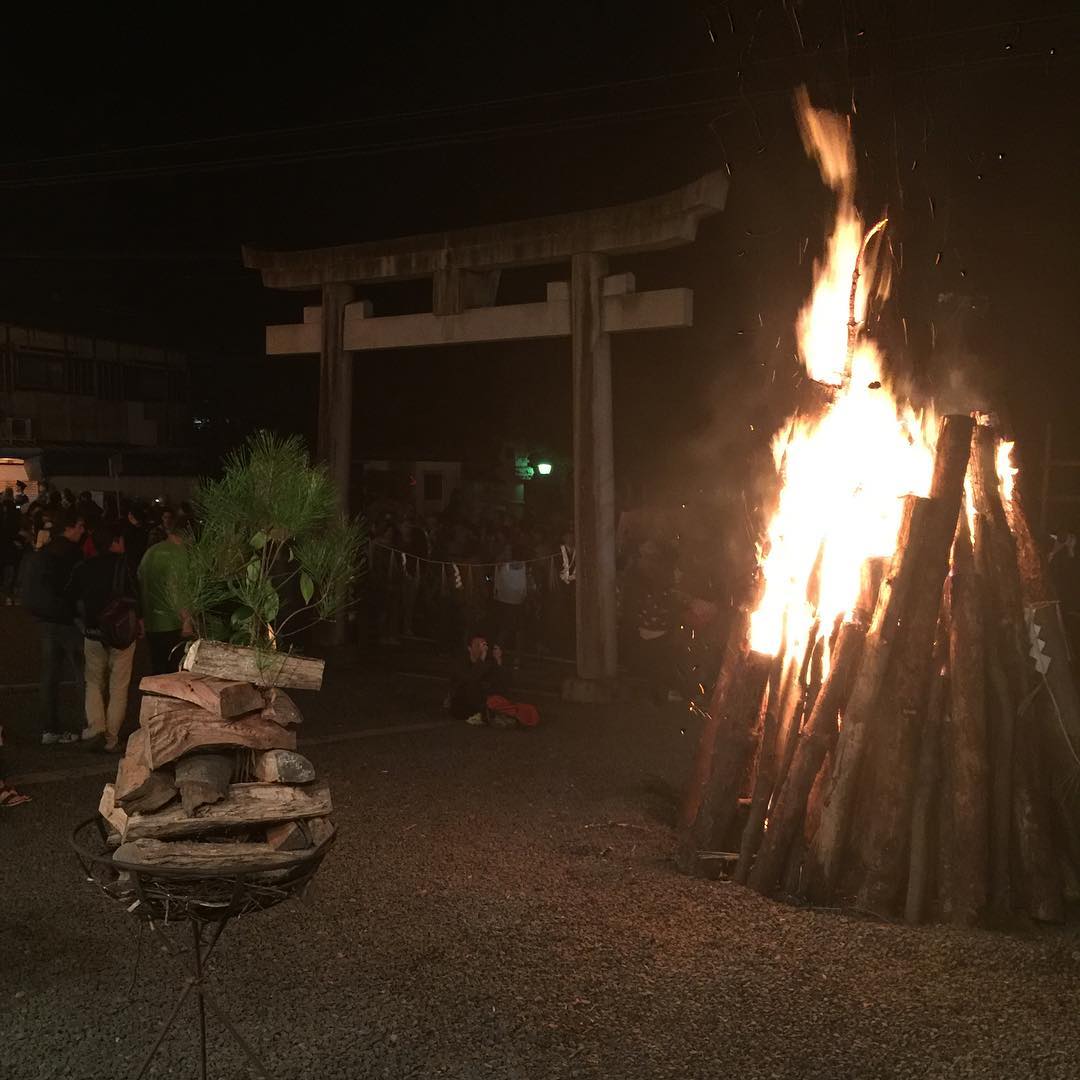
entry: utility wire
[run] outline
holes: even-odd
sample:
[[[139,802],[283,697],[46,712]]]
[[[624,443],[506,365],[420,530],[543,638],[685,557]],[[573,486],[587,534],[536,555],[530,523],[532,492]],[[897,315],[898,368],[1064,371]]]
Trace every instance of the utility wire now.
[[[375,116],[266,129],[163,143],[135,145],[116,149],[44,157],[0,163],[0,173],[26,168],[82,162],[93,162],[134,153],[165,153],[248,140],[265,139],[322,131],[369,127],[384,124],[437,118],[521,104],[536,103],[606,90],[619,90],[705,75],[726,74],[727,67],[714,65],[623,80],[601,82],[575,87],[412,111],[384,113]],[[1072,11],[967,26],[893,39],[895,45],[921,43],[1006,28],[1010,29],[1076,17]],[[793,59],[806,59],[806,52],[797,51],[781,55],[740,61],[740,69],[783,63]],[[845,54],[873,47],[873,40],[857,40],[831,50],[816,50],[813,55],[820,57]],[[988,59],[1006,61],[1043,53],[1035,53]]]

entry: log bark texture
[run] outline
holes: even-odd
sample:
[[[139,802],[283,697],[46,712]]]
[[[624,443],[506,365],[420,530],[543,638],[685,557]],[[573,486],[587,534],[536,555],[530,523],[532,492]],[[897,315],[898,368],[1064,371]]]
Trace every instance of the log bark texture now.
[[[722,708],[712,768],[705,797],[693,826],[684,836],[679,855],[680,865],[689,872],[697,871],[697,852],[704,850],[715,851],[723,849],[736,818],[741,784],[754,749],[753,735],[773,658],[769,655],[750,651],[745,656]]]
[[[737,610],[729,632],[720,669],[711,694],[709,708],[700,733],[691,773],[684,794],[679,813],[679,830],[684,832],[692,828],[698,816],[707,790],[725,703],[748,649],[748,639],[750,612],[748,608],[742,607]]]
[[[301,754],[287,750],[268,750],[255,755],[251,771],[255,780],[266,782],[307,783],[315,779],[315,770],[310,761]]]
[[[232,785],[225,799],[211,806],[202,807],[194,817],[188,817],[181,806],[176,806],[151,814],[129,814],[122,830],[123,841],[145,838],[158,839],[191,836],[232,827],[268,824],[278,821],[325,816],[333,812],[328,785],[319,782],[301,787],[260,783]]]
[[[268,703],[263,711],[263,716],[283,726],[300,724],[303,720],[302,714],[290,696],[282,690],[275,688],[270,691],[272,698]]]
[[[116,804],[128,811],[153,812],[169,802],[177,795],[177,787],[171,774],[166,770],[150,770],[139,760],[125,756],[119,763],[115,789]]]
[[[822,782],[820,823],[808,846],[803,878],[808,895],[817,902],[828,902],[833,896],[851,828],[851,819],[866,747],[866,724],[876,704],[889,663],[921,554],[923,537],[929,522],[930,500],[909,496],[905,501],[895,552],[878,594],[876,607],[845,713],[829,776]]]
[[[857,898],[860,907],[884,916],[895,913],[906,890],[910,851],[911,819],[919,742],[931,677],[934,643],[952,546],[962,508],[964,480],[970,458],[973,421],[969,415],[945,416],[939,436],[931,488],[931,505],[907,611],[903,619],[892,669],[869,731],[874,753],[867,786],[870,815],[862,846],[864,873]]]
[[[947,861],[950,877],[942,883],[941,895],[944,918],[963,925],[975,925],[987,907],[990,876],[990,782],[988,729],[985,693],[986,681],[984,627],[980,583],[976,578],[974,556],[966,521],[963,517],[954,550],[950,595],[949,657],[950,719],[944,727],[943,756],[948,775],[949,813],[947,840],[952,849]]]
[[[185,672],[143,677],[139,687],[143,692],[184,701],[197,705],[223,718],[229,718],[264,709],[266,704],[263,692],[249,683],[195,675]]]
[[[201,806],[220,802],[227,795],[235,765],[235,753],[193,753],[180,758],[175,764],[175,780],[181,796],[181,803],[186,813],[190,816]]]
[[[300,822],[294,821],[286,821],[269,826],[266,831],[266,842],[273,849],[279,851],[294,851],[304,849],[310,846],[309,839]]]
[[[123,842],[112,855],[115,862],[136,867],[155,867],[212,871],[216,873],[251,873],[263,869],[280,869],[295,864],[297,860],[295,852],[278,851],[263,843],[196,842],[184,841],[171,842],[145,838]]]
[[[748,879],[751,887],[764,894],[771,894],[780,882],[791,847],[798,837],[804,821],[810,792],[837,735],[837,719],[850,691],[854,673],[858,669],[867,629],[855,623],[845,623],[841,628],[829,674],[819,693],[812,712],[799,735],[790,769],[769,816],[768,827]]]
[[[321,689],[324,666],[323,660],[299,656],[286,653],[260,652],[254,649],[199,638],[190,646],[184,658],[183,669],[194,674],[250,683],[262,687],[272,686],[314,690]]]
[[[258,750],[280,749],[293,750],[296,745],[295,733],[255,714],[232,720],[223,720],[195,706],[177,705],[167,710],[157,711],[146,705],[168,699],[144,698],[140,718],[141,727],[146,736],[145,759],[150,768],[157,768],[196,750],[212,748],[243,747]]]

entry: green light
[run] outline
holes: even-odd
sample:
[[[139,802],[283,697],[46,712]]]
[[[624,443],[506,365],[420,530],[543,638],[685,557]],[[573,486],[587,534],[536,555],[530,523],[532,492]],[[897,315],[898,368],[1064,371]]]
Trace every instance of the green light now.
[[[537,472],[542,476],[546,476],[552,473],[552,464],[549,462],[542,461],[537,463]]]

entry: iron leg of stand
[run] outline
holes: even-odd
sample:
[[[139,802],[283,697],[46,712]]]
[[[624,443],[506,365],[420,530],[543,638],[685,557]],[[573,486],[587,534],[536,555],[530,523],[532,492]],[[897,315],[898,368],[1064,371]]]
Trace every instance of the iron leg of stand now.
[[[197,1002],[199,1023],[200,1080],[207,1080],[206,1021],[204,999],[202,953],[202,924],[192,919],[193,945],[195,972],[195,978],[197,986]]]
[[[273,1080],[270,1073],[251,1047],[239,1032],[228,1017],[221,1009],[208,991],[204,991],[202,997],[220,1023],[225,1027],[245,1053],[257,1072],[266,1080]]]
[[[172,1027],[178,1015],[181,1008],[196,985],[196,981],[190,977],[186,982],[185,986],[174,1006],[172,1012],[161,1029],[154,1043],[144,1058],[138,1072],[135,1075],[134,1080],[140,1080],[145,1074],[151,1062],[161,1045],[166,1035]]]

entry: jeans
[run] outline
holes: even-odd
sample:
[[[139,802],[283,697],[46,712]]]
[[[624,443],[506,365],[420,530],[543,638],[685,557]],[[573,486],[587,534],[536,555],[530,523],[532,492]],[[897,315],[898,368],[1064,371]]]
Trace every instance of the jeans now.
[[[40,680],[41,732],[61,733],[65,728],[72,729],[70,724],[62,725],[59,716],[59,687],[65,675],[65,663],[71,669],[77,688],[82,691],[84,661],[82,632],[73,624],[59,624],[42,621],[38,623],[42,646],[42,662]]]
[[[85,643],[85,702],[87,729],[94,734],[105,734],[107,749],[115,748],[126,714],[128,693],[136,647],[135,642],[125,649],[112,648],[100,642],[86,638]],[[105,695],[107,689],[108,703],[106,708]]]

